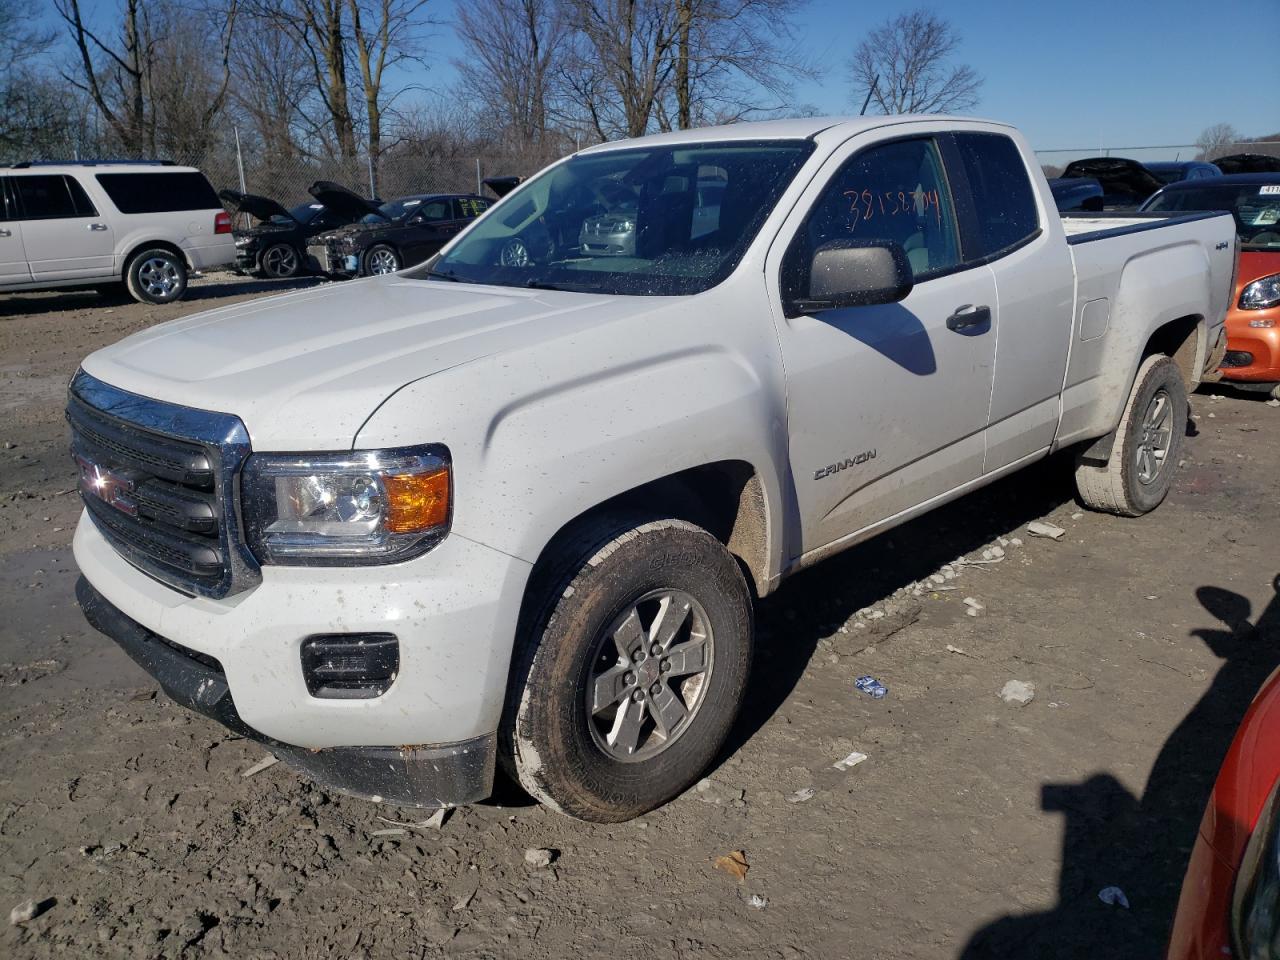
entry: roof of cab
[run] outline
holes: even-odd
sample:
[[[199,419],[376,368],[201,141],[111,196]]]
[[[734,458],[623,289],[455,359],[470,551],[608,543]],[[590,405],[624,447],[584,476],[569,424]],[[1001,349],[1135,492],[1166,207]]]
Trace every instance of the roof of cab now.
[[[45,163],[41,162],[11,166],[0,166],[0,171],[7,175],[40,174],[49,174],[60,175],[81,171],[94,174],[109,173],[158,174],[181,173],[196,173],[201,172],[195,167],[156,163],[122,162],[85,162]]]
[[[715,142],[812,139],[828,131],[840,134],[842,138],[882,127],[914,122],[963,121],[1004,126],[1009,125],[979,118],[944,115],[901,114],[897,115],[811,117],[739,123],[667,132],[637,138],[612,141],[585,148],[579,152],[586,154],[639,146],[661,146]]]

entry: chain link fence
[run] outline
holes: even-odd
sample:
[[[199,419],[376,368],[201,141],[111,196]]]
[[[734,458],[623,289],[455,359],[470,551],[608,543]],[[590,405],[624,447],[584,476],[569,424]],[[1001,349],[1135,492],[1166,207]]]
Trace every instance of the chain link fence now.
[[[1071,161],[1097,157],[1120,157],[1142,162],[1190,161],[1203,159],[1204,149],[1195,143],[1157,146],[1143,146],[1095,147],[1037,150],[1036,154],[1047,176],[1052,177],[1058,176]],[[1236,154],[1258,154],[1280,158],[1280,140],[1266,141],[1244,141],[1218,145],[1209,150],[1209,159]]]

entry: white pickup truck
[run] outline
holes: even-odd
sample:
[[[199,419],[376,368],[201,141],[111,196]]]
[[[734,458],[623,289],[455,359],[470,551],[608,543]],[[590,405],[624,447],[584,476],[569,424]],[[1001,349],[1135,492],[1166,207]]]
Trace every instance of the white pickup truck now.
[[[182,703],[254,738],[325,785],[374,799],[426,807],[485,798],[500,761],[535,798],[572,817],[610,822],[641,814],[684,790],[714,758],[735,719],[753,655],[753,603],[790,574],[1064,447],[1077,450],[1080,498],[1091,507],[1135,517],[1166,496],[1186,429],[1187,391],[1217,367],[1235,263],[1235,228],[1229,214],[1060,220],[1034,155],[1015,129],[996,123],[936,116],[792,120],[680,132],[589,148],[553,165],[504,198],[426,265],[400,273],[229,306],[148,329],[88,357],[70,385],[68,414],[86,508],[74,538],[82,610]]]

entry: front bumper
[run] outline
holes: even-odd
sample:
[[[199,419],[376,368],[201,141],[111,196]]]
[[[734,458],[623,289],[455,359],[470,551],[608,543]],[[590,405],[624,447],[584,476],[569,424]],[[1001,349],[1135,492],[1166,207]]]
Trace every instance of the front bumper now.
[[[234,704],[224,671],[213,657],[199,656],[146,629],[110,603],[82,575],[76,585],[76,597],[89,624],[118,643],[178,704],[217,721],[236,733],[262,743],[276,755],[325,787],[371,800],[409,806],[435,807],[473,802],[488,796],[492,790],[497,738],[490,734],[455,743],[371,747],[303,748],[270,738],[244,722]]]
[[[1263,310],[1232,310],[1228,315],[1226,325],[1228,350],[1236,353],[1249,355],[1249,361],[1243,364],[1221,367],[1223,380],[1239,382],[1270,383],[1280,382],[1280,307]],[[1267,328],[1249,327],[1250,320],[1261,321],[1270,320],[1276,322],[1278,326]]]

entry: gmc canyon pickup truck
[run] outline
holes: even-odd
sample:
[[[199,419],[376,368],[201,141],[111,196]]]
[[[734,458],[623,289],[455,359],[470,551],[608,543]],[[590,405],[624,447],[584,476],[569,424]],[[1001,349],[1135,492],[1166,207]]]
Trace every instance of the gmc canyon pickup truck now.
[[[257,740],[323,785],[389,803],[435,807],[485,798],[500,763],[534,798],[571,817],[610,822],[637,816],[685,790],[714,758],[735,719],[753,655],[753,602],[798,570],[1065,447],[1075,450],[1080,498],[1091,507],[1130,517],[1155,509],[1168,491],[1185,433],[1188,391],[1218,365],[1236,255],[1230,215],[1060,217],[1032,150],[1010,126],[961,118],[907,117],[784,120],[673,133],[586,148],[518,186],[426,263],[402,272],[225,307],[154,327],[88,356],[70,384],[68,414],[85,509],[74,539],[80,605],[91,624],[117,641],[177,701]],[[584,243],[584,228],[607,222],[611,243]]]

